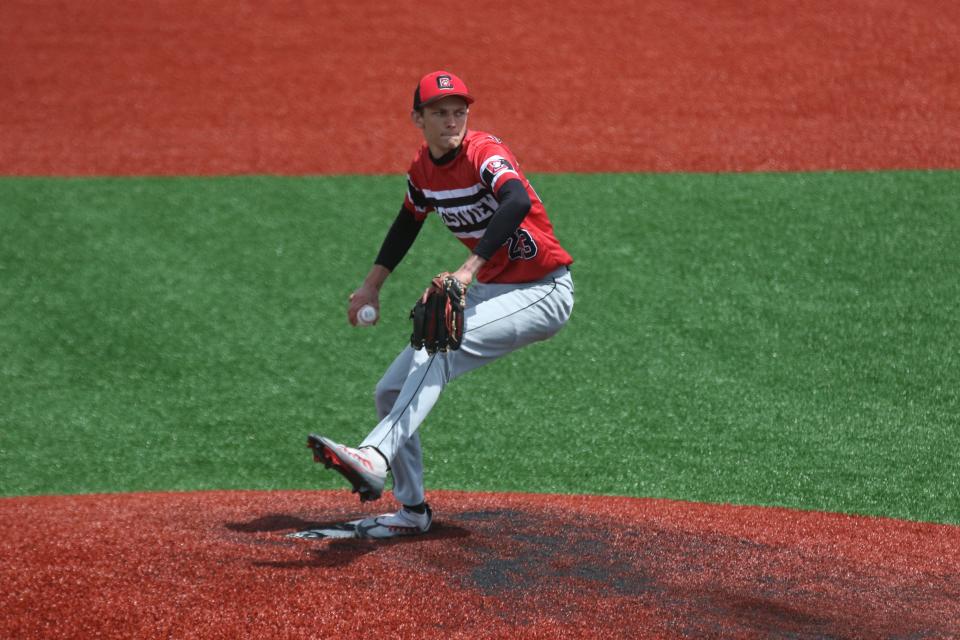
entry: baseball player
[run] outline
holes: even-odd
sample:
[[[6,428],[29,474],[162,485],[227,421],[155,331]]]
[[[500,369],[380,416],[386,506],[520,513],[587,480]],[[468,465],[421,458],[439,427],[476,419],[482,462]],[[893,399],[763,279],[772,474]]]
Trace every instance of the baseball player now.
[[[409,167],[406,197],[364,282],[349,297],[348,321],[357,326],[359,309],[370,304],[379,312],[379,290],[410,249],[430,212],[435,212],[451,232],[470,250],[462,266],[439,276],[451,275],[467,287],[462,344],[458,350],[431,353],[406,346],[376,385],[375,402],[380,421],[356,449],[313,434],[307,439],[316,460],[343,474],[363,501],[380,498],[389,472],[393,477],[393,495],[402,505],[398,511],[365,520],[357,528],[371,538],[427,533],[433,516],[425,498],[421,446],[418,430],[447,384],[458,377],[526,345],[552,337],[566,324],[572,311],[574,290],[569,267],[573,260],[557,240],[543,204],[521,170],[517,159],[499,137],[467,128],[470,106],[475,101],[462,79],[445,70],[424,75],[416,87],[411,118],[425,139]]]

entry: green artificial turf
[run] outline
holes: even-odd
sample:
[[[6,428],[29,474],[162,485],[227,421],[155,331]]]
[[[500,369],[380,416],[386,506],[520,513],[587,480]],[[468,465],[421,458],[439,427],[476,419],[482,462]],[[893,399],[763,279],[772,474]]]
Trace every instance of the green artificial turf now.
[[[959,172],[931,172],[709,175],[535,175],[561,239],[575,257],[576,308],[569,326],[550,342],[536,345],[451,384],[423,430],[429,488],[617,494],[820,509],[959,523],[960,277]],[[355,445],[374,424],[372,387],[409,335],[407,314],[414,298],[435,271],[458,267],[465,250],[433,219],[383,292],[383,318],[375,329],[351,329],[345,321],[346,297],[364,275],[403,196],[403,177],[274,178],[0,179],[0,495],[226,488],[342,488],[343,480],[312,463],[304,439],[313,430]]]

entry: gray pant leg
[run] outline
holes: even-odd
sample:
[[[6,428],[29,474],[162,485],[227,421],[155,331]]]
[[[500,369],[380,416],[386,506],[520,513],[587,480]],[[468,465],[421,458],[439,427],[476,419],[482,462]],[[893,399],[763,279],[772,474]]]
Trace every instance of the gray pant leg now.
[[[408,347],[398,355],[376,385],[374,397],[378,419],[382,420],[390,413],[407,378],[410,375],[414,350]]]
[[[573,287],[569,272],[542,282],[525,285],[477,285],[469,291],[466,318],[466,331],[461,350],[431,355],[407,347],[395,360],[378,385],[377,400],[381,420],[360,446],[375,446],[393,464],[398,454],[413,437],[417,429],[435,404],[444,388],[451,380],[528,344],[551,337],[565,325],[573,308]],[[419,487],[422,494],[422,471],[419,442],[413,451],[404,454],[400,480],[394,470],[395,491],[416,496]],[[381,413],[389,403],[390,407],[385,416]],[[408,470],[414,477],[403,476]]]
[[[423,478],[422,453],[418,434],[415,433],[395,454],[391,463],[391,471],[393,478],[393,495],[400,503],[413,506],[425,501]],[[407,348],[400,353],[377,384],[375,394],[375,403],[378,417],[381,421],[388,415],[396,402],[402,387],[410,373],[414,352],[412,348]]]
[[[422,452],[418,433],[414,433],[396,453],[391,463],[391,469],[393,477],[393,493],[396,500],[405,505],[413,506],[418,505],[425,501],[425,491],[423,477]]]

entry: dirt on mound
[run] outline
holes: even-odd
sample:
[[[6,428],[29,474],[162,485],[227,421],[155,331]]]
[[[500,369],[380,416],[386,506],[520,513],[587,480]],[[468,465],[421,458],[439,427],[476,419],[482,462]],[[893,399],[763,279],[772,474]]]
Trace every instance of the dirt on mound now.
[[[769,508],[707,505],[649,499],[442,492],[430,494],[437,520],[430,534],[393,541],[295,539],[287,536],[376,513],[346,492],[210,492],[13,498],[0,500],[0,584],[0,638],[244,637],[249,638],[359,637],[358,629],[376,627],[381,638],[725,637],[746,638],[799,638],[956,637],[960,631],[960,527]]]

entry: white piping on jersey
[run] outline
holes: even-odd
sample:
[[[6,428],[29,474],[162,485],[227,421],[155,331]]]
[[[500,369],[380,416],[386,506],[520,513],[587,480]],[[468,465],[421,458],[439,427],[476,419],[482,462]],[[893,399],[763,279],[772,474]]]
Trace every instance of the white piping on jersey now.
[[[434,191],[427,189],[421,189],[421,192],[428,198],[436,200],[446,200],[472,196],[486,189],[485,185],[478,183],[468,188],[460,189],[455,189],[440,191]]]

